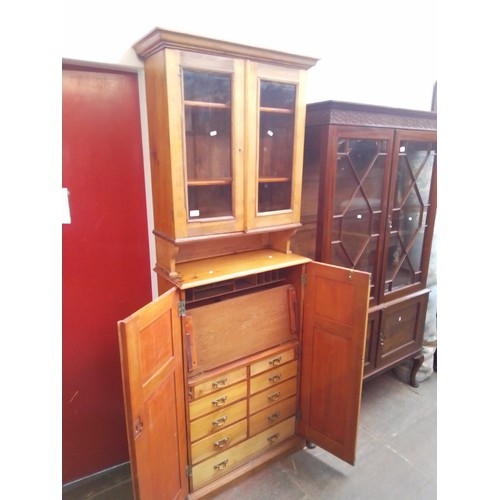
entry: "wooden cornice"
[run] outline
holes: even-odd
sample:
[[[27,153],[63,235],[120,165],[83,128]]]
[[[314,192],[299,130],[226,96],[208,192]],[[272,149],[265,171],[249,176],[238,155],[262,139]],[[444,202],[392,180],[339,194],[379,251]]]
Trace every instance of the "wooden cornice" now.
[[[423,111],[355,103],[338,101],[324,101],[322,102],[312,103],[307,105],[306,119],[306,126],[331,124],[332,125],[345,125],[394,128],[422,130],[437,130],[437,113],[432,111]]]
[[[221,56],[245,58],[259,62],[283,65],[301,69],[308,69],[316,64],[319,59],[315,58],[255,47],[188,34],[170,31],[159,28],[155,28],[154,30],[133,45],[134,50],[141,59],[146,59],[155,53],[166,48],[176,49]]]

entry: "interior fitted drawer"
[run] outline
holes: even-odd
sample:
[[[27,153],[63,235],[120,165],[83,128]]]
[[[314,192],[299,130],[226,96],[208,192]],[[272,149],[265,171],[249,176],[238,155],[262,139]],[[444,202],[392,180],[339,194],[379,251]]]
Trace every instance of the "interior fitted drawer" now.
[[[296,394],[297,379],[295,377],[286,381],[285,381],[255,395],[251,396],[249,403],[249,413],[252,414],[269,407],[276,403]]]
[[[231,447],[247,438],[247,422],[246,419],[237,423],[222,430],[191,445],[191,453],[192,463],[194,464],[198,463]]]
[[[245,380],[247,375],[247,366],[243,366],[225,373],[218,374],[212,378],[199,383],[197,383],[190,388],[192,398],[195,399],[202,397],[213,392],[231,385],[242,380]]]
[[[294,348],[269,356],[261,360],[254,363],[250,366],[250,375],[253,376],[263,372],[286,363],[295,359],[295,350]]]
[[[295,434],[295,418],[292,417],[253,437],[248,439],[228,450],[220,453],[213,457],[208,459],[192,467],[192,488],[195,490],[207,483],[229,472],[253,456],[262,453]]]
[[[279,366],[254,377],[250,381],[250,395],[266,389],[297,375],[297,361],[293,361]]]
[[[266,409],[251,416],[249,420],[249,435],[252,436],[296,414],[296,396],[292,396]]]
[[[226,407],[234,402],[247,397],[247,382],[244,381],[218,391],[211,394],[193,401],[189,403],[189,416],[190,420],[193,420],[222,407]]]
[[[212,434],[246,417],[247,413],[247,400],[245,399],[202,417],[190,423],[190,436],[191,442],[197,441],[199,439]]]

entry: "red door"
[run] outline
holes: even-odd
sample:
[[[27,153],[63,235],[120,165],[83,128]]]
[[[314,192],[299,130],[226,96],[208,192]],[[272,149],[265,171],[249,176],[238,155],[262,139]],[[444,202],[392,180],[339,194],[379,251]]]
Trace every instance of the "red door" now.
[[[118,323],[129,448],[134,493],[137,500],[170,500],[186,498],[188,488],[186,471],[187,461],[186,429],[181,325],[177,309],[180,294],[173,288],[126,319]]]
[[[128,454],[116,322],[150,301],[152,297],[144,177],[144,171],[137,75],[133,73],[97,70],[64,65],[62,73],[62,186],[68,188],[71,223],[62,225],[62,480],[64,484],[128,461]]]

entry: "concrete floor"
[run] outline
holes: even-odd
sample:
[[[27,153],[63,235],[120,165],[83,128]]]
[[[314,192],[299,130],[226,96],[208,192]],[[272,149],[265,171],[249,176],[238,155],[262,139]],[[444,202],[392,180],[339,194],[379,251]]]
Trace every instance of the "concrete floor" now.
[[[320,448],[304,449],[262,468],[250,477],[238,481],[213,497],[214,500],[296,500],[433,500],[437,498],[437,371],[416,389],[403,382],[390,371],[364,383],[358,436],[356,466],[350,466]],[[63,500],[133,500],[128,466],[121,466],[82,484],[63,489]]]

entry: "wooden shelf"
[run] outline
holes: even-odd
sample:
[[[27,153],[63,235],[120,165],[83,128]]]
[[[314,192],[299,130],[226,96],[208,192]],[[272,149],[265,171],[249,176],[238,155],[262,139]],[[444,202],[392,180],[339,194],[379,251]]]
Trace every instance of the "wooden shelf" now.
[[[212,108],[230,110],[231,108],[230,104],[222,103],[207,102],[199,101],[184,101],[184,105],[187,106],[203,108]]]
[[[192,180],[188,180],[188,187],[211,186],[226,185],[230,185],[233,179],[229,178],[223,178],[221,179],[208,179]]]
[[[294,109],[280,108],[260,107],[260,111],[265,113],[284,114],[294,114]]]
[[[279,183],[290,182],[292,178],[286,177],[259,177],[258,182],[261,183]]]

